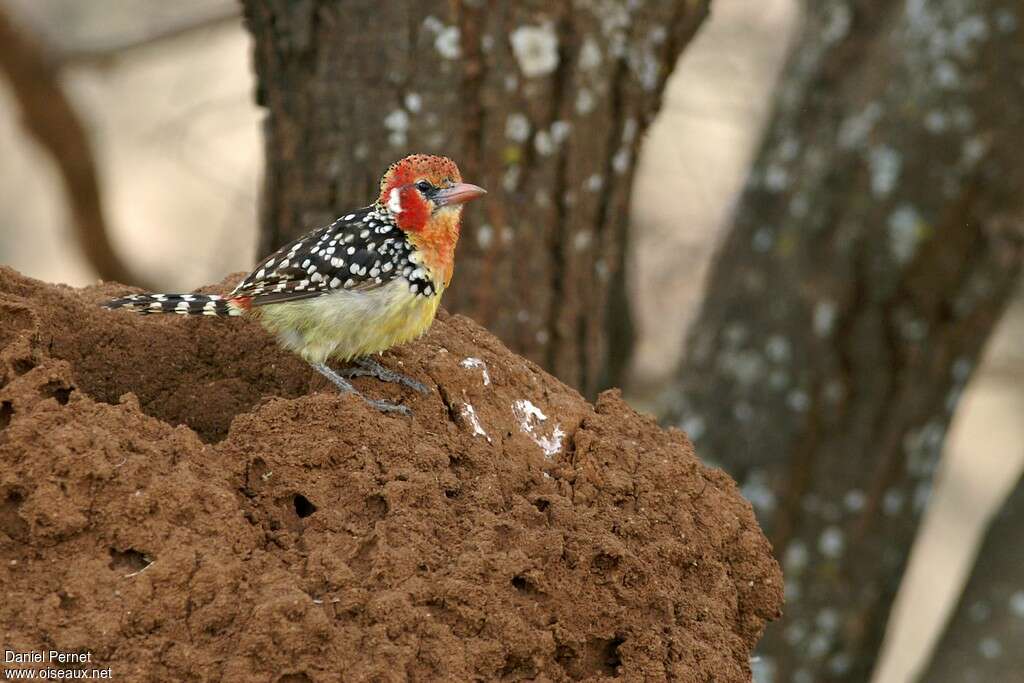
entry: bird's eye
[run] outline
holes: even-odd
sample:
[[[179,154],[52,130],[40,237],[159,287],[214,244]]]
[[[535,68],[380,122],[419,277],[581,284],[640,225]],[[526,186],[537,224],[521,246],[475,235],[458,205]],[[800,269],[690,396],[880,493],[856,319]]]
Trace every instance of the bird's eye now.
[[[418,190],[424,194],[430,191],[433,187],[429,182],[425,181],[420,181],[415,184],[415,186]]]

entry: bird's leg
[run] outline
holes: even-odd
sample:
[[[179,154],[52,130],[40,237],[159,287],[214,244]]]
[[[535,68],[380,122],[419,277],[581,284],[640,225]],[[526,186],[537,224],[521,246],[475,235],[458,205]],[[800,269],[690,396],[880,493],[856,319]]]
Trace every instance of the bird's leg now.
[[[393,412],[402,414],[408,416],[412,414],[411,410],[405,406],[378,399],[370,399],[364,396],[354,388],[352,384],[339,374],[323,363],[311,363],[312,367],[329,380],[343,393],[352,393],[359,397],[369,405],[383,412]]]
[[[355,377],[364,376],[373,377],[384,382],[400,384],[423,394],[429,394],[429,388],[424,384],[410,377],[388,369],[372,358],[365,357],[353,361],[354,366],[341,370],[339,374],[345,377]]]

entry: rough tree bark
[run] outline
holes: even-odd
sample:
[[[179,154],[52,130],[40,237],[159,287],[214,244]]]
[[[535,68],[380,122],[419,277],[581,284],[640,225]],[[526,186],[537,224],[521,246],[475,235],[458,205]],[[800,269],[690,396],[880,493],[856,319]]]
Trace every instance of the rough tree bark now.
[[[394,160],[412,151],[442,153],[457,159],[465,178],[490,190],[487,200],[470,209],[452,290],[445,297],[446,306],[474,317],[516,349],[590,395],[621,365],[622,348],[610,349],[610,330],[628,323],[621,283],[631,182],[639,140],[658,109],[666,77],[707,11],[708,0],[556,0],[520,2],[440,1],[243,0],[248,27],[254,36],[258,102],[266,108],[266,173],[261,250],[268,250],[354,206],[363,205],[374,191],[379,174]]]
[[[1024,119],[1024,12],[1019,0],[854,1],[830,0],[806,3],[806,21],[782,83],[773,121],[709,280],[706,299],[691,333],[668,418],[689,431],[703,457],[715,459],[736,475],[755,504],[787,573],[787,604],[785,618],[763,640],[764,667],[775,671],[775,681],[865,680],[873,663],[951,415],[986,337],[1001,314],[1021,265],[1024,230],[1024,173],[1020,145]]]
[[[976,564],[952,618],[937,647],[929,668],[922,680],[931,683],[978,683],[1016,680],[1024,669],[1024,650],[1019,646],[1024,640],[1024,545],[1021,541],[1024,524],[1024,478],[1005,503],[987,533]]]

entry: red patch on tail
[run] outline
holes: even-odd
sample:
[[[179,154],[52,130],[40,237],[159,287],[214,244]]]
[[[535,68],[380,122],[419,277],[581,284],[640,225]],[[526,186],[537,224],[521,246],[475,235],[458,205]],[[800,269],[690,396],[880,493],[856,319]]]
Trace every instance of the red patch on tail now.
[[[252,297],[234,297],[228,300],[228,303],[233,306],[244,311],[249,311],[252,307]]]

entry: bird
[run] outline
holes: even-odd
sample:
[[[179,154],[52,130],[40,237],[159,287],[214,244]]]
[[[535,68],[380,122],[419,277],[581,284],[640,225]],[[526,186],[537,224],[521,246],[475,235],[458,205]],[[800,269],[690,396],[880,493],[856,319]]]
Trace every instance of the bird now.
[[[459,238],[464,204],[487,193],[482,187],[463,182],[457,164],[447,157],[415,153],[394,163],[384,172],[376,201],[366,207],[343,214],[330,224],[302,235],[265,258],[227,295],[152,293],[135,294],[109,300],[103,306],[108,309],[125,309],[142,314],[170,313],[197,316],[245,316],[257,320],[284,348],[297,354],[344,393],[355,394],[380,411],[412,414],[406,406],[363,396],[346,378],[369,375],[388,382],[397,382],[427,394],[426,385],[382,366],[373,356],[422,336],[433,322],[441,299],[453,276],[455,250]],[[327,364],[332,359],[355,364],[339,372]]]

